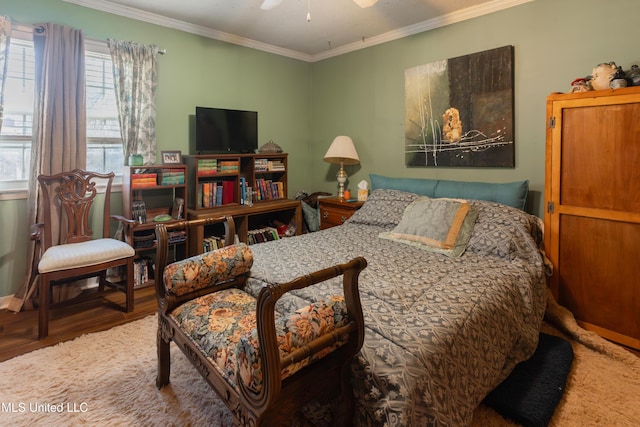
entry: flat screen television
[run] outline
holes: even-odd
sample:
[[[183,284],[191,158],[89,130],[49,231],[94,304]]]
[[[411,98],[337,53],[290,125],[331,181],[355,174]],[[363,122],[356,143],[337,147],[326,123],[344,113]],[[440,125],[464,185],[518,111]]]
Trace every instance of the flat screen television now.
[[[249,111],[204,107],[196,107],[196,133],[195,144],[196,154],[217,153],[253,153],[258,147],[258,114],[254,111]]]

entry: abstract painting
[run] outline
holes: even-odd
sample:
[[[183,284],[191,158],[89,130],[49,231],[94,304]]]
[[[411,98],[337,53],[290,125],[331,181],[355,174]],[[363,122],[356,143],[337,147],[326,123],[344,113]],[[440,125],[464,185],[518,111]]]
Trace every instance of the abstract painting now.
[[[422,65],[405,70],[405,166],[482,167],[515,167],[513,119],[514,115],[513,80],[513,45]]]

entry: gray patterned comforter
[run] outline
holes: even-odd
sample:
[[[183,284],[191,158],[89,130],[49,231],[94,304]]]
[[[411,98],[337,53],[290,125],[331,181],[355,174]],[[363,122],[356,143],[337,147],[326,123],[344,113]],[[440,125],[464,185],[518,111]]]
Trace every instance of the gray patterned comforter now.
[[[266,283],[278,283],[359,256],[367,258],[368,265],[359,278],[366,328],[365,342],[353,368],[358,425],[399,426],[462,426],[470,423],[474,409],[489,391],[502,381],[517,363],[528,358],[535,349],[546,304],[545,268],[539,245],[542,235],[536,218],[519,210],[491,202],[471,201],[480,213],[465,253],[460,258],[452,258],[378,237],[379,232],[391,230],[400,220],[405,207],[419,196],[394,190],[376,190],[357,213],[342,226],[296,237],[252,246],[254,261],[249,287],[254,294]],[[337,292],[340,282],[336,280],[302,290],[281,299],[279,309],[285,310],[305,305],[325,295]]]

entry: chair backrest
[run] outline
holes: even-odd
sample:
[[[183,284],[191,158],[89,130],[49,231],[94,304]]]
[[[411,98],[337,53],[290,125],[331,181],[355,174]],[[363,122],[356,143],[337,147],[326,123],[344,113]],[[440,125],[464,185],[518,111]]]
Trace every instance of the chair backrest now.
[[[55,175],[42,175],[38,176],[41,191],[42,221],[44,225],[44,250],[55,244],[76,243],[91,240],[93,236],[93,232],[90,226],[90,212],[97,195],[96,185],[100,183],[106,184],[103,208],[103,223],[102,236],[97,237],[108,237],[110,233],[110,197],[112,181],[115,175],[113,172],[106,174],[75,169],[73,171],[60,173]],[[60,235],[59,242],[53,242],[52,228],[60,227]],[[60,221],[59,225],[53,221]]]

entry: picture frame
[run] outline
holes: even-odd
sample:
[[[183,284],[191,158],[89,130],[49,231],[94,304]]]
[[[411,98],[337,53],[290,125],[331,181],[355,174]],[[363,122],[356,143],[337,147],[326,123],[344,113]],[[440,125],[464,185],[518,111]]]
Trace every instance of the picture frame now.
[[[161,151],[162,164],[164,165],[177,164],[182,164],[181,151],[179,150],[171,150],[167,151]]]
[[[515,167],[514,94],[514,46],[509,45],[421,65],[405,69],[405,167]]]

